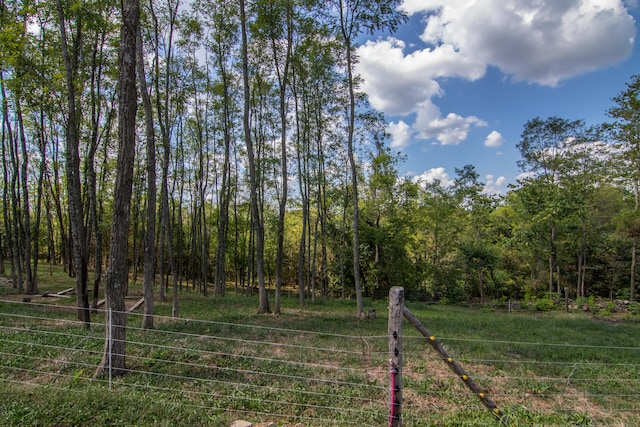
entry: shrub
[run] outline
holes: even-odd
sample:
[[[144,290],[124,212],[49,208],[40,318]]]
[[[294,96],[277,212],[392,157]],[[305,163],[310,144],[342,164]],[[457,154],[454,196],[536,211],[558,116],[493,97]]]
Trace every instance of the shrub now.
[[[554,310],[555,306],[555,304],[553,300],[544,298],[545,299],[538,299],[535,304],[536,310],[543,312],[546,312]]]
[[[608,301],[606,304],[605,309],[611,313],[617,312],[618,310],[618,308],[615,302],[611,301]]]
[[[628,306],[628,312],[633,315],[640,315],[640,303],[636,302],[630,302]]]

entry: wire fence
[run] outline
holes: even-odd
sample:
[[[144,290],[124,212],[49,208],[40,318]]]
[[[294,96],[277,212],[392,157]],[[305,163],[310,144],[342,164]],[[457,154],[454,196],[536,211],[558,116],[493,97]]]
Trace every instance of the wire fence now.
[[[388,423],[390,384],[388,338],[386,333],[375,335],[352,335],[226,322],[154,316],[154,329],[141,329],[141,314],[127,313],[127,375],[111,378],[93,376],[105,349],[107,313],[99,310],[90,329],[75,319],[75,310],[69,306],[0,301],[0,382],[30,387],[60,388],[67,392],[82,391],[90,387],[106,389],[114,393],[140,392],[155,401],[227,417],[302,424],[306,426],[382,426]],[[532,419],[566,420],[576,425],[640,425],[640,347],[586,344],[437,337],[510,418],[512,425],[538,425]],[[455,425],[496,425],[490,414],[469,421],[468,412],[482,413],[483,408],[421,336],[406,326],[403,345],[403,426],[435,425],[442,419],[455,420],[455,414],[463,414]]]
[[[126,350],[127,376],[94,378],[93,374],[103,356],[108,313],[100,310],[94,317],[95,321],[89,329],[73,318],[75,312],[71,307],[46,304],[20,303],[22,310],[15,312],[16,302],[2,301],[0,307],[0,381],[36,386],[51,386],[73,384],[78,387],[84,383],[101,386],[117,391],[131,388],[165,396],[172,396],[171,404],[191,406],[213,412],[235,413],[239,417],[303,422],[309,425],[350,425],[377,426],[387,417],[385,355],[386,336],[355,336],[182,318],[154,317],[155,329],[144,329],[134,326],[141,323],[140,314],[128,313]]]

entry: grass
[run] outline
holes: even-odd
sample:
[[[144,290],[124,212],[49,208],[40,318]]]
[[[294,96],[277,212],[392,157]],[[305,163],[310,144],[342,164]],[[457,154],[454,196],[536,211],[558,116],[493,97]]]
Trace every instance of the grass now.
[[[380,426],[388,422],[387,398],[388,374],[386,301],[366,301],[367,308],[376,308],[378,318],[364,321],[355,318],[355,302],[323,299],[301,308],[296,298],[283,298],[283,315],[256,315],[257,298],[232,295],[214,299],[184,289],[180,294],[180,319],[170,319],[171,303],[157,303],[155,330],[140,330],[141,317],[130,315],[127,348],[129,374],[115,379],[93,378],[94,369],[101,359],[104,342],[103,314],[93,314],[94,325],[89,330],[73,322],[75,312],[58,307],[75,305],[75,298],[37,298],[30,304],[1,303],[0,308],[0,425],[74,426],[78,425],[199,426],[229,426],[236,418],[291,426],[300,421],[304,426]],[[637,346],[640,326],[636,316],[615,322],[595,319],[584,313],[518,311],[511,314],[480,309],[407,303],[408,307],[507,415],[509,426],[615,426],[640,425],[640,350]],[[405,322],[403,342],[403,426],[500,425],[496,420],[451,372],[419,333]],[[40,291],[56,292],[74,285],[59,274],[50,283],[44,271],[40,276]],[[0,285],[0,300],[22,300],[7,285]]]

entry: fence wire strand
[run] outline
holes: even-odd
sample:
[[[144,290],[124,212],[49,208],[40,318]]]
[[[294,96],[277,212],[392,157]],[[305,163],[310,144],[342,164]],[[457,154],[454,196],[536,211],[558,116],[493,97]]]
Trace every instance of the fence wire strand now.
[[[379,425],[388,417],[388,362],[387,335],[362,336],[183,318],[154,316],[155,329],[127,326],[127,375],[113,381],[114,391],[132,389],[192,397],[188,402],[178,399],[167,403],[206,410],[311,422],[323,425]],[[562,407],[568,412],[579,411],[578,405],[588,400],[595,410],[630,416],[640,413],[640,347],[625,346],[438,337],[439,341],[454,349],[460,346],[466,348],[455,361],[468,367],[471,375],[480,382],[492,398],[521,408]],[[3,311],[3,305],[19,304],[0,299],[0,383],[55,387],[57,383],[85,383],[106,387],[108,380],[89,376],[103,355],[106,324],[95,321],[88,330],[83,322],[65,317],[75,313],[76,307],[53,304],[26,303],[35,310],[33,315]],[[423,338],[408,334],[403,337],[405,348],[403,421],[405,426],[422,425],[420,414],[450,411],[449,401],[471,401],[459,378],[450,375],[443,366],[444,361],[430,349]],[[559,350],[565,348],[575,351],[576,357],[571,359],[537,360],[527,352],[527,348]],[[615,360],[598,357],[583,357],[582,353],[615,351],[623,355]],[[493,350],[469,358],[468,344]],[[481,422],[461,422],[455,425],[485,425]],[[106,310],[97,310],[98,319],[106,318]],[[279,414],[273,409],[287,406],[287,413]],[[142,318],[142,314],[126,312],[134,319]],[[338,424],[332,414],[341,414]],[[259,404],[264,410],[250,409]],[[619,389],[613,392],[608,387],[612,385]],[[74,390],[68,385],[61,390]],[[315,338],[323,344],[312,343]]]

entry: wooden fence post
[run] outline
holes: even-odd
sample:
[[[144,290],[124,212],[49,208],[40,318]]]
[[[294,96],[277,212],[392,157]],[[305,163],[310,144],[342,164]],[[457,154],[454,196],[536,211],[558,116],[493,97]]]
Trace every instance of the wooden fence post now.
[[[389,405],[390,410],[389,427],[402,427],[401,411],[402,399],[402,322],[404,315],[404,289],[401,287],[394,287],[390,289],[389,300],[389,308],[388,329],[389,343],[390,365],[390,380],[391,378]]]

